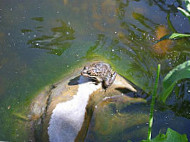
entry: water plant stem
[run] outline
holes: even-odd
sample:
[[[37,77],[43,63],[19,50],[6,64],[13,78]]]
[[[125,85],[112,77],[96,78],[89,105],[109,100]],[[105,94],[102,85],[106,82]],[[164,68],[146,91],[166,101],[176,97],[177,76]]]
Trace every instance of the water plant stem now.
[[[153,93],[151,102],[150,111],[149,122],[148,137],[148,138],[146,139],[151,140],[151,135],[153,120],[153,115],[155,100],[158,86],[159,78],[160,70],[160,66],[162,65],[158,64],[157,72],[157,76],[155,81]]]

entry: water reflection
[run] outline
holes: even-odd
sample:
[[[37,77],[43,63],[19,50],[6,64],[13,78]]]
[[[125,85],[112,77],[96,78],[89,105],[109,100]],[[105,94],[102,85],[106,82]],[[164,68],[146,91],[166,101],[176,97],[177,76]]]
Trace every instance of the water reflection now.
[[[48,51],[48,53],[53,54],[60,56],[66,49],[70,48],[72,44],[72,40],[76,39],[75,38],[74,35],[75,31],[74,30],[70,25],[65,23],[64,21],[60,20],[57,21],[62,24],[60,25],[62,26],[52,28],[51,30],[53,33],[53,35],[42,35],[41,37],[37,37],[33,39],[28,41],[28,45],[29,43],[31,46],[31,48],[37,48],[44,49]],[[43,19],[42,17],[39,17],[35,18],[31,18],[40,22],[44,20]],[[30,30],[23,29],[20,31],[24,32],[28,32]],[[43,27],[37,27],[37,29],[41,29]]]

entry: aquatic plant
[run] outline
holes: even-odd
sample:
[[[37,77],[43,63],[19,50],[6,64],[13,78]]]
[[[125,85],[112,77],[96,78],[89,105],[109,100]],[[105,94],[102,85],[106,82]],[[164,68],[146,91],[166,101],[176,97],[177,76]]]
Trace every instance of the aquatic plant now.
[[[163,90],[160,96],[159,97],[160,100],[164,102],[165,102],[168,97],[172,91],[177,82],[182,79],[189,78],[190,74],[190,60],[187,61],[179,65],[172,70],[167,74],[163,80],[162,84],[163,88]]]
[[[142,140],[142,142],[161,142],[159,141],[166,142],[182,142],[180,141],[187,142],[188,140],[186,134],[182,134],[182,135],[175,131],[169,128],[167,130],[166,134],[161,134],[161,133],[157,135],[154,139],[151,139],[151,135],[153,120],[153,113],[155,102],[156,96],[158,85],[160,70],[160,64],[158,64],[157,75],[155,82],[152,98],[151,102],[150,111],[149,124],[148,135],[147,140]],[[173,70],[172,71],[168,73],[168,74],[165,78],[166,83],[164,84],[168,85],[167,82],[168,80],[172,81],[173,78],[177,79],[179,78],[175,78],[175,70]],[[186,71],[185,74],[182,69],[184,65],[189,64],[185,62],[185,63],[182,64],[183,66],[179,66],[176,68],[176,72],[177,70],[178,72],[177,74],[181,73],[186,75]],[[190,73],[190,72],[187,72],[187,74]],[[171,88],[173,87],[168,87]]]
[[[172,40],[181,38],[190,37],[190,34],[174,33],[170,34],[168,34],[164,36],[161,38],[159,38],[161,39],[156,42],[159,42],[167,39],[171,39]]]
[[[168,127],[166,134],[158,134],[154,139],[150,140],[144,140],[141,142],[188,142],[188,140],[186,134],[182,134],[182,135],[175,131],[169,128]]]
[[[159,78],[160,74],[159,76],[160,72],[160,64],[158,64],[157,75],[154,87],[152,98],[150,110],[149,125],[148,134],[148,138],[146,139],[151,140],[151,133],[153,121],[153,113],[154,107],[156,96],[158,86]]]
[[[190,60],[188,60],[181,64],[176,67],[169,72],[165,77],[162,82],[163,89],[161,93],[161,95],[159,95],[159,100],[163,101],[164,103],[172,91],[177,82],[182,79],[189,78],[190,74]],[[150,113],[149,123],[148,136],[147,140],[143,140],[143,142],[161,142],[159,141],[167,142],[174,141],[172,142],[177,142],[182,141],[187,142],[188,140],[186,135],[184,134],[182,135],[175,131],[169,128],[167,130],[166,134],[159,134],[153,139],[151,139],[151,134],[153,119],[153,112],[155,101],[156,94],[158,85],[159,74],[160,70],[160,65],[158,65],[157,76],[154,87],[151,104]],[[190,34],[187,34],[177,33],[174,28],[174,30],[175,32],[171,34],[168,34],[160,38],[157,42],[161,42],[160,41],[169,39],[172,40],[181,38],[190,37]],[[186,6],[187,12],[185,9],[178,7],[177,9],[190,20],[190,0],[184,0],[186,4]],[[169,23],[172,27],[171,23]]]
[[[171,39],[172,40],[181,38],[190,37],[190,34],[185,34],[174,32],[175,33],[168,34],[164,36],[157,41],[158,42],[159,42],[166,39]],[[182,0],[185,1],[186,8],[187,10],[184,9],[180,7],[177,8],[181,13],[189,19],[190,22],[190,0]],[[174,26],[169,26],[173,28],[171,29],[174,29],[175,32],[176,30],[172,27]],[[170,22],[169,25],[172,25]]]
[[[162,102],[165,102],[168,97],[172,91],[177,82],[182,79],[189,78],[190,74],[190,60],[181,64],[176,67],[166,75],[164,79],[162,84],[163,88],[163,90],[159,98]],[[160,38],[157,42],[158,42],[169,39],[169,40],[173,40],[183,38],[190,37],[190,34],[186,34],[178,33],[177,32],[174,28],[170,21],[168,20],[168,23],[170,27],[171,27],[174,32],[175,33],[168,34]],[[186,16],[189,20],[190,22],[190,0],[182,0],[185,1],[186,7],[187,10],[184,9],[180,7],[177,8],[182,14]],[[169,17],[167,18],[169,19]]]
[[[183,9],[184,8],[178,7],[177,9],[190,20],[190,0],[182,0],[185,1],[186,7],[187,10]]]

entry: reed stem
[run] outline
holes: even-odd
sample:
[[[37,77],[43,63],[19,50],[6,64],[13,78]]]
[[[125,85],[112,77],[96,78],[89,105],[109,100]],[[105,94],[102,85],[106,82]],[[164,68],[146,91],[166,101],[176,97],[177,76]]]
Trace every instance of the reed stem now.
[[[150,109],[149,124],[148,134],[148,138],[146,139],[151,140],[151,134],[152,130],[153,118],[154,107],[155,103],[156,95],[158,87],[159,78],[161,65],[159,64],[158,63],[157,75],[154,86],[153,94],[152,97]]]

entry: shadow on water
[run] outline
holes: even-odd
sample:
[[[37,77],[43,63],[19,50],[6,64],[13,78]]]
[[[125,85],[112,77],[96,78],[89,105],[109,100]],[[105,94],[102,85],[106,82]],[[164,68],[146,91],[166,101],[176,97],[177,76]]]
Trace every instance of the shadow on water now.
[[[78,76],[74,78],[69,81],[68,85],[72,86],[73,85],[78,85],[79,84],[78,79],[79,81],[80,76]]]
[[[94,83],[92,84],[98,85],[97,81],[96,80],[96,79],[85,77],[87,79],[82,82],[78,82],[78,81],[80,77],[81,76],[78,76],[76,77],[75,78],[70,80],[68,84],[70,86],[83,84],[89,82]],[[102,83],[102,87],[105,89],[106,89],[103,85]]]
[[[130,92],[132,92],[127,89],[128,88],[121,87],[123,88],[119,87],[121,88],[117,88],[115,89],[121,92],[121,93],[125,93],[125,94]]]
[[[43,49],[48,51],[48,53],[53,54],[60,56],[66,49],[70,48],[72,44],[72,40],[76,39],[75,38],[74,35],[75,31],[74,30],[71,26],[67,24],[63,21],[61,20],[57,20],[57,22],[61,23],[61,26],[53,28],[51,30],[53,34],[54,35],[42,35],[41,37],[37,37],[33,39],[28,41],[28,44],[31,45],[31,48],[36,48]],[[41,22],[43,21],[43,17],[36,17],[31,19],[36,20]],[[23,32],[23,31],[26,32],[26,30],[24,29],[20,30]]]
[[[86,77],[87,79],[81,82],[78,82],[78,81],[80,77],[81,76],[78,76],[74,78],[69,81],[68,85],[70,85],[70,86],[83,84],[89,82],[95,83],[96,82],[92,79],[90,79]]]

